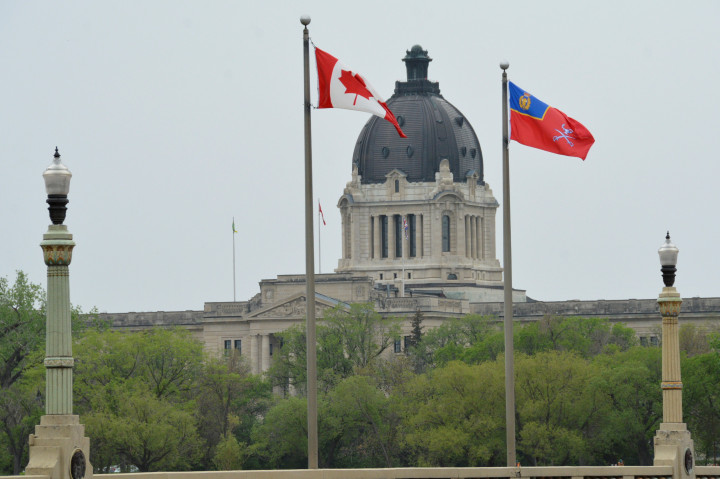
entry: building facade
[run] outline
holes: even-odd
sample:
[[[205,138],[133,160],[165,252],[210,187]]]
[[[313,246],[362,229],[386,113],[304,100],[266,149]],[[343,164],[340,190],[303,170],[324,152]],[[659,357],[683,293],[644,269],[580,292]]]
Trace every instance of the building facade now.
[[[390,123],[374,116],[367,121],[357,140],[351,163],[351,176],[337,204],[342,217],[342,256],[334,273],[317,275],[314,305],[318,319],[326,309],[358,302],[371,302],[380,314],[407,317],[402,335],[410,334],[410,317],[420,310],[427,328],[437,327],[445,320],[470,313],[503,318],[503,271],[496,256],[496,214],[498,203],[484,177],[483,154],[476,133],[465,116],[441,95],[439,83],[428,80],[427,72],[431,57],[417,44],[405,54],[407,81],[397,81],[393,96],[387,102],[408,138],[400,138]],[[212,354],[238,349],[256,374],[268,370],[275,351],[281,346],[278,333],[303,322],[307,305],[304,275],[283,275],[260,281],[260,292],[249,300],[238,302],[207,302],[203,311],[102,314],[118,330],[140,330],[155,327],[182,327],[191,330]],[[519,323],[535,321],[547,315],[601,317],[629,325],[648,345],[659,340],[660,320],[656,300],[536,302],[527,298],[523,290],[513,290],[514,320]],[[720,320],[720,298],[690,298],[683,303],[683,321],[702,325]]]

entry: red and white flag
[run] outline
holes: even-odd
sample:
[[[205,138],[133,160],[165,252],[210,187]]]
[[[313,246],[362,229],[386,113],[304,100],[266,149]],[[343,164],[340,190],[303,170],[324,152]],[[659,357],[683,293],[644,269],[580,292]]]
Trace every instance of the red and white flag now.
[[[322,220],[323,224],[323,225],[327,225],[326,224],[323,212],[321,206],[320,202],[318,200],[319,214]]]
[[[319,88],[319,108],[341,108],[368,112],[385,119],[392,123],[401,137],[406,138],[399,125],[394,115],[389,109],[384,101],[368,81],[358,73],[354,73],[330,54],[319,49],[315,48]]]

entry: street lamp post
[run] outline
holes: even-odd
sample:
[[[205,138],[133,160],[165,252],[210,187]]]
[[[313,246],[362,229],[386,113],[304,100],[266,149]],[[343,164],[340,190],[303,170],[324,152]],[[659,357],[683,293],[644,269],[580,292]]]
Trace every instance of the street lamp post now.
[[[681,376],[678,319],[682,301],[681,296],[674,286],[677,260],[679,250],[670,240],[669,231],[665,241],[658,251],[660,258],[662,276],[665,285],[657,300],[662,320],[662,374],[663,420],[654,439],[655,452],[654,465],[673,465],[675,478],[694,478],[694,453],[693,442],[682,417],[682,385]]]
[[[53,479],[80,479],[93,477],[92,467],[87,459],[89,455],[89,439],[84,434],[84,426],[80,424],[78,416],[72,414],[73,365],[71,319],[69,291],[69,268],[75,243],[64,222],[66,214],[71,173],[61,161],[56,147],[52,163],[43,173],[51,222],[41,244],[48,275],[47,287],[46,352],[44,363],[46,370],[46,413],[30,438],[30,459],[25,473],[45,475]]]

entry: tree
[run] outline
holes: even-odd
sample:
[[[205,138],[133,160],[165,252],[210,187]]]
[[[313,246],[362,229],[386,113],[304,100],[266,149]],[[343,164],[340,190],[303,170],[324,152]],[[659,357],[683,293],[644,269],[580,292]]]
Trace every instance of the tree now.
[[[272,396],[271,383],[259,376],[251,375],[249,367],[240,355],[234,351],[229,357],[220,359],[208,359],[203,366],[203,370],[198,382],[196,406],[199,432],[205,441],[205,469],[213,465],[225,469],[241,469],[242,461],[230,461],[231,451],[241,450],[250,442],[252,429],[269,407]]]
[[[385,318],[375,311],[371,303],[353,304],[348,308],[341,306],[326,311],[322,319],[317,326],[317,354],[318,380],[323,390],[328,391],[342,379],[360,371],[372,368],[374,364],[400,334],[400,320],[396,318]],[[294,326],[280,334],[283,346],[275,357],[268,373],[274,385],[281,386],[287,394],[291,386],[297,392],[304,393],[306,380],[306,339],[304,326]]]
[[[152,391],[137,381],[129,391],[130,385],[126,384],[119,387],[108,387],[115,398],[111,405],[93,411],[83,417],[89,436],[103,445],[99,451],[94,451],[94,456],[102,469],[106,469],[109,463],[121,463],[136,466],[140,472],[164,470],[180,470],[189,469],[200,452],[201,441],[198,435],[194,417],[192,413],[154,395]]]
[[[575,317],[545,316],[539,321],[526,325],[518,330],[515,335],[516,351],[531,355],[538,352],[551,350],[562,351],[572,351],[586,358],[600,354],[608,346],[616,347],[623,351],[637,344],[634,331],[621,324],[611,324],[607,319]]]
[[[636,346],[626,351],[596,356],[593,360],[595,367],[594,375],[588,382],[586,391],[592,392],[598,412],[593,423],[589,424],[586,435],[593,444],[592,451],[595,463],[600,464],[616,463],[621,457],[627,465],[652,465],[654,456],[653,437],[662,418],[662,397],[659,385],[661,380],[661,350],[657,348],[649,348]]]
[[[379,389],[375,380],[368,376],[355,375],[344,379],[326,395],[321,412],[322,422],[321,444],[324,467],[333,468],[394,467],[396,452],[393,446],[396,442],[397,418],[392,409],[388,397]]]
[[[401,418],[398,443],[405,464],[423,467],[499,466],[504,464],[505,456],[504,429],[504,396],[503,363],[496,361],[475,365],[469,365],[459,362],[453,362],[415,377],[393,395],[392,400]]]
[[[0,391],[4,391],[19,379],[30,363],[29,359],[33,352],[40,350],[45,340],[45,294],[41,286],[30,282],[27,276],[22,271],[18,271],[14,285],[10,286],[6,278],[0,278]]]
[[[248,449],[248,466],[253,469],[302,469],[307,467],[307,399],[299,397],[291,397],[284,399],[279,399],[270,409],[265,416],[263,421],[254,428],[252,434],[253,443]]]
[[[582,432],[593,419],[593,414],[597,413],[592,395],[586,393],[585,387],[594,373],[590,364],[575,354],[567,352],[547,351],[532,356],[520,355],[516,358],[516,386],[518,429],[519,434],[518,449],[523,462],[533,466],[544,465],[567,465],[579,462],[585,455],[587,444]]]
[[[74,349],[76,358],[75,393],[77,409],[93,442],[94,462],[98,471],[106,471],[109,466],[117,464],[136,467],[141,471],[160,470],[180,470],[192,468],[200,454],[202,441],[198,434],[193,399],[202,370],[203,356],[202,345],[185,330],[163,330],[157,329],[131,333],[90,330],[78,339]]]
[[[33,366],[42,362],[45,339],[45,294],[41,286],[30,282],[26,274],[19,270],[12,287],[6,278],[0,278],[0,444],[4,444],[9,451],[12,467],[1,472],[11,472],[16,475],[22,471],[22,464],[26,461],[28,450],[28,443],[27,439],[42,411],[42,395],[40,391],[44,391],[44,375],[35,374],[32,378],[25,378],[27,371]]]
[[[430,367],[440,366],[455,360],[462,360],[466,350],[481,342],[486,338],[499,330],[499,324],[496,318],[487,316],[467,315],[460,318],[454,318],[446,321],[438,327],[426,332],[416,349],[416,353],[422,357]],[[478,359],[481,355],[475,354],[473,359]]]
[[[714,464],[718,463],[720,456],[720,351],[716,350],[711,352],[694,356],[683,361],[682,366],[684,416],[690,430],[692,430],[699,459],[704,458],[705,462]]]

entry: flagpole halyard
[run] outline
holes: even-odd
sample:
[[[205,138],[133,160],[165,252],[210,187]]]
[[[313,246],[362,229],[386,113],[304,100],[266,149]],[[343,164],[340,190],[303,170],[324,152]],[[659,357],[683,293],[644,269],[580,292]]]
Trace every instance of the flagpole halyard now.
[[[504,299],[504,333],[505,355],[505,384],[506,406],[506,431],[507,467],[516,467],[515,416],[514,360],[513,329],[512,278],[510,202],[509,174],[508,83],[506,70],[510,67],[508,62],[502,61],[499,66],[503,70],[502,77],[502,99],[503,143],[502,147],[503,155],[503,239]]]
[[[317,369],[315,311],[314,243],[313,234],[313,196],[312,173],[311,122],[310,86],[309,75],[309,32],[307,27],[311,20],[309,16],[304,15],[299,19],[303,26],[304,88],[304,121],[305,143],[305,186],[306,280],[306,325],[307,387],[307,415],[308,437],[308,469],[318,469],[318,432],[317,409]]]

